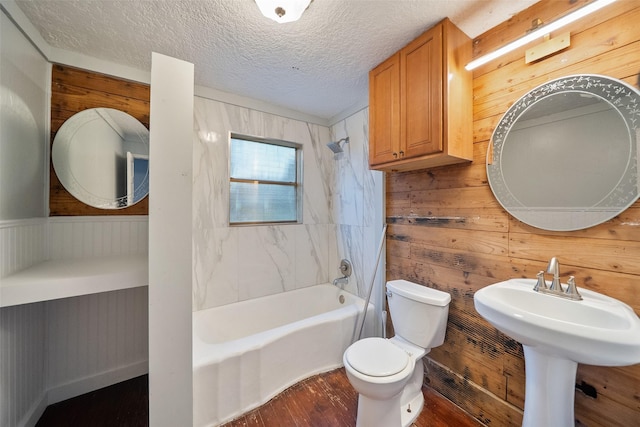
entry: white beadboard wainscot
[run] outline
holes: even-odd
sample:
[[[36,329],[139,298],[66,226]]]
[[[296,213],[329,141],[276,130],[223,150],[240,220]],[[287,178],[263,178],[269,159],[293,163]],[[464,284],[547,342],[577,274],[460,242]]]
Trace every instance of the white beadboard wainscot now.
[[[97,217],[53,217],[49,219],[49,236],[48,259],[69,259],[116,256],[121,255],[146,255],[148,251],[148,216],[99,216]]]
[[[42,262],[46,259],[47,251],[47,218],[31,218],[33,219],[11,220],[0,221],[0,278],[6,277],[18,271],[23,270],[35,264]]]
[[[49,393],[48,400],[49,404],[58,402],[102,387],[148,373],[148,287],[135,288],[46,302],[47,382]]]
[[[0,391],[0,426],[31,426],[35,424],[47,405],[47,388],[45,370],[46,333],[45,328],[46,316],[44,303],[38,303],[0,309],[0,373],[1,384]]]
[[[2,387],[0,391],[0,426],[34,426],[47,405],[131,378],[148,372],[148,293],[145,279],[137,287],[104,292],[107,288],[98,286],[89,278],[85,278],[90,284],[82,293],[89,294],[74,296],[58,293],[55,300],[50,300],[31,287],[36,302],[12,305],[3,289],[5,284],[37,272],[45,264],[77,266],[76,272],[87,268],[84,257],[109,276],[122,274],[101,260],[123,257],[146,260],[148,246],[148,218],[142,217],[85,217],[41,218],[0,221],[0,306],[4,299],[9,307],[0,308],[0,373]],[[142,264],[146,275],[146,261],[140,261],[137,266]]]
[[[0,287],[0,307],[37,302],[97,293],[148,285],[148,218],[144,216],[120,217],[76,217],[50,218],[43,229],[38,221],[24,223],[15,221],[1,229],[3,270],[13,274],[4,275]],[[43,261],[43,253],[48,254]]]

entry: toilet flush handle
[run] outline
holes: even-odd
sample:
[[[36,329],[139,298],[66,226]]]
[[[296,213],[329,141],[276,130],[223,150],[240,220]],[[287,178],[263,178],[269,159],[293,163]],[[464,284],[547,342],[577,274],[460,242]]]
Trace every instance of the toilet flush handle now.
[[[386,296],[389,298],[391,298],[393,294],[392,293],[391,291],[387,289],[386,292]]]

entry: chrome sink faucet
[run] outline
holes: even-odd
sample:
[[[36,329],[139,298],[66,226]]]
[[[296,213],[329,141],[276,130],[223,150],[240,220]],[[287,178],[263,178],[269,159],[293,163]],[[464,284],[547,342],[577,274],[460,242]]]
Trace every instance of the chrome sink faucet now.
[[[570,276],[567,282],[568,286],[565,290],[560,282],[559,263],[556,257],[552,257],[547,267],[546,273],[553,274],[553,278],[550,286],[548,286],[544,278],[545,271],[540,271],[537,275],[537,281],[534,287],[534,291],[561,297],[573,300],[582,300],[582,296],[580,295],[576,286],[574,276]]]
[[[556,257],[552,257],[547,267],[547,273],[553,274],[553,277],[551,285],[549,288],[550,291],[555,291],[562,292],[563,290],[559,275],[559,265],[558,261]]]

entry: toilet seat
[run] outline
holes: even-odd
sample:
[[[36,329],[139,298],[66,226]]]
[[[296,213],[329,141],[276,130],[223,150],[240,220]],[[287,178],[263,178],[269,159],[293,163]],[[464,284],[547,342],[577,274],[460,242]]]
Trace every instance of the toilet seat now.
[[[373,377],[384,377],[394,375],[400,372],[406,368],[409,362],[410,358],[406,351],[395,345],[386,339],[373,337],[361,340],[351,345],[347,350],[345,356],[347,361],[352,368],[362,374]]]

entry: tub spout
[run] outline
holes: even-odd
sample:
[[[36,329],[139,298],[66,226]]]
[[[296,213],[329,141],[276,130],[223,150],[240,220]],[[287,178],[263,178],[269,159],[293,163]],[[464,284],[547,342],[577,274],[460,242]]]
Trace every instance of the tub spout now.
[[[344,276],[334,279],[333,282],[332,282],[334,286],[340,286],[340,288],[344,290],[344,286],[348,283],[348,277],[346,276]]]

